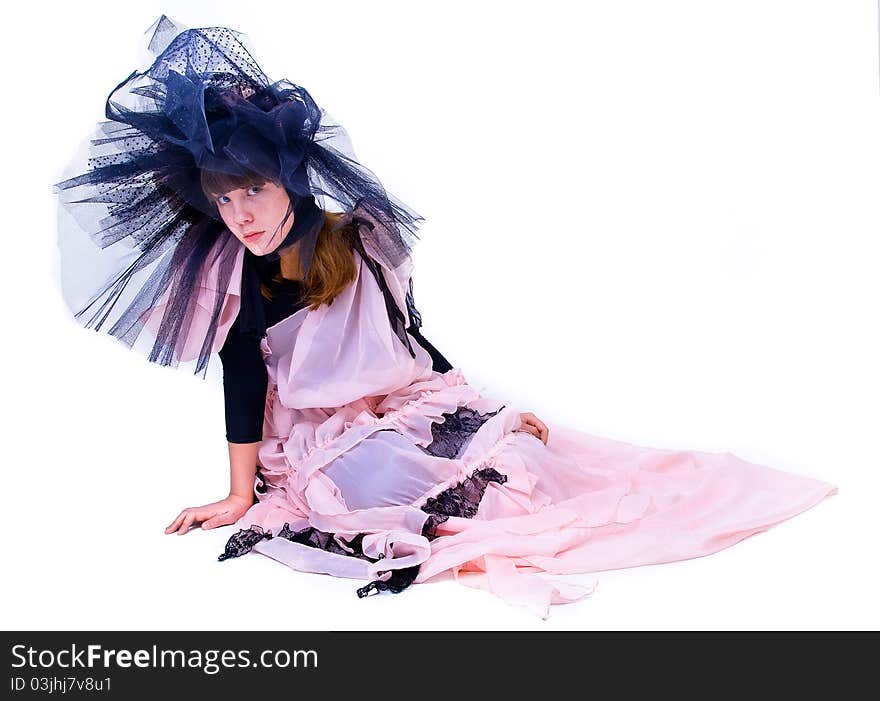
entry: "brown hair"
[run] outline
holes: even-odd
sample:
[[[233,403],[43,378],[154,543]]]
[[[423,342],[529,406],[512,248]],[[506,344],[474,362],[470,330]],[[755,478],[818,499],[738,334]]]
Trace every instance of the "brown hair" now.
[[[307,276],[304,281],[304,302],[313,310],[325,303],[329,303],[353,282],[357,274],[352,248],[354,233],[351,227],[346,226],[334,229],[343,215],[339,213],[324,212],[324,224],[318,236],[312,262]],[[237,189],[263,185],[268,179],[255,173],[235,175],[215,171],[201,170],[201,188],[209,201],[213,202],[214,196]],[[266,286],[261,284],[261,291],[264,297],[271,300],[271,293]],[[279,281],[281,277],[279,272],[275,279]]]
[[[313,258],[305,282],[304,302],[313,310],[325,303],[330,303],[355,280],[357,273],[352,248],[354,232],[349,225],[333,230],[335,226],[343,216],[341,213],[324,212],[325,221],[317,240]]]

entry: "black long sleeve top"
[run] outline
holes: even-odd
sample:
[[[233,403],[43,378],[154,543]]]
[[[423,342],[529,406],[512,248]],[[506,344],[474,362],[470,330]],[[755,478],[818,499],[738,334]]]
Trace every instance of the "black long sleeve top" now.
[[[241,335],[237,319],[230,329],[226,340],[219,354],[223,367],[226,434],[227,441],[231,443],[251,443],[261,441],[266,398],[268,387],[268,375],[257,338]],[[304,307],[302,282],[284,279],[279,280],[261,275],[261,280],[271,292],[272,300],[261,296],[265,311],[267,327],[274,325]],[[410,326],[406,331],[431,355],[433,370],[444,373],[453,367],[436,348],[424,338],[416,327]]]

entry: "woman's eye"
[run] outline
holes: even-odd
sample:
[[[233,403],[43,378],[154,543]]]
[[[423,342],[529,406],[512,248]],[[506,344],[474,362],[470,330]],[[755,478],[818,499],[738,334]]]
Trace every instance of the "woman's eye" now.
[[[262,190],[262,186],[251,186],[247,191],[249,195],[253,194],[254,195],[258,194]],[[216,198],[217,205],[221,205],[225,204],[231,200],[225,195],[221,195]]]

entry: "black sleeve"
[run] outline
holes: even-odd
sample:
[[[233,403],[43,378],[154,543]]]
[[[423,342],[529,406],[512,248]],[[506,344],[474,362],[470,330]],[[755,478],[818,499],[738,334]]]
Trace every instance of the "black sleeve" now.
[[[437,372],[444,373],[452,369],[452,365],[448,361],[429,341],[422,336],[418,328],[414,326],[410,326],[407,331],[430,355],[432,359],[432,369]]]
[[[226,341],[219,353],[223,366],[223,377],[225,408],[226,432],[227,441],[231,443],[251,443],[261,441],[268,381],[268,375],[258,339],[241,335],[237,318],[229,331]]]

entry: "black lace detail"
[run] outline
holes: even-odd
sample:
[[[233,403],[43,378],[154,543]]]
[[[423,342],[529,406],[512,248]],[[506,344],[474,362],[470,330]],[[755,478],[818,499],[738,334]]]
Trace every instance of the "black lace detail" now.
[[[434,456],[452,459],[458,457],[460,450],[467,439],[479,430],[484,423],[501,411],[502,407],[494,412],[481,414],[474,410],[463,407],[459,407],[454,413],[443,413],[444,422],[435,422],[432,427],[432,442],[423,451]]]
[[[373,589],[378,593],[382,591],[389,591],[392,593],[400,593],[411,585],[419,573],[419,565],[392,571],[391,575],[387,581],[377,580],[373,581],[363,587],[357,589],[357,594],[358,598],[363,598],[369,595]]]
[[[431,498],[421,507],[423,511],[438,517],[443,517],[442,521],[436,521],[435,526],[444,521],[450,516],[466,518],[473,518],[476,514],[485,491],[490,481],[502,484],[507,481],[507,476],[500,473],[493,468],[482,468],[474,472],[470,477],[466,478],[459,484],[446,490]]]
[[[363,534],[356,535],[347,545],[336,539],[334,534],[320,531],[311,526],[298,531],[292,531],[286,522],[277,536],[288,540],[335,554],[355,557],[372,562],[379,561],[364,555],[362,546]]]
[[[224,553],[219,556],[217,560],[222,561],[227,559],[239,557],[250,552],[257,543],[264,539],[270,539],[273,537],[271,531],[263,531],[261,527],[255,525],[247,529],[239,530],[238,533],[230,537],[226,544]]]
[[[288,540],[339,555],[355,557],[374,563],[379,562],[383,557],[371,558],[364,554],[362,542],[364,535],[359,533],[346,544],[336,539],[333,533],[329,533],[310,527],[297,531],[290,529],[289,524],[285,523],[277,536]],[[388,591],[395,593],[399,593],[411,585],[419,572],[419,565],[411,567],[393,571],[387,581],[376,580],[357,590],[358,597],[362,598],[368,595],[373,589],[377,592]],[[385,574],[381,570],[378,574]]]
[[[440,514],[430,514],[428,518],[425,522],[421,531],[421,535],[430,541],[437,537],[437,527],[448,520],[449,516]]]

